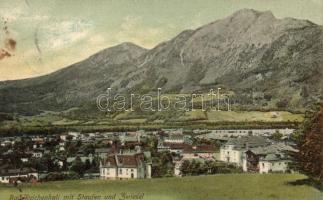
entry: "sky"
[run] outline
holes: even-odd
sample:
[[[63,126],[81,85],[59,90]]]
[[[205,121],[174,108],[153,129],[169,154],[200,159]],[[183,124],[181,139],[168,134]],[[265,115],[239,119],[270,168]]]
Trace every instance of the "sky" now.
[[[309,20],[323,26],[323,0],[0,0],[0,80],[10,80],[28,78],[47,74],[82,60],[103,49],[125,42],[132,42],[147,49],[152,48],[159,43],[170,39],[186,29],[193,29],[216,20],[227,17],[239,9],[250,8],[261,11],[271,10],[277,18],[290,17]]]

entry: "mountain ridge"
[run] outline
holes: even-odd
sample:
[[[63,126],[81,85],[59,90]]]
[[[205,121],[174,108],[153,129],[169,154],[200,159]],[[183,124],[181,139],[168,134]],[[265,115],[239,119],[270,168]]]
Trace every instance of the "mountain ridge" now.
[[[322,98],[323,77],[322,73],[323,41],[323,27],[306,20],[299,20],[290,18],[276,19],[270,11],[261,12],[250,9],[242,9],[225,18],[205,25],[193,30],[185,30],[170,40],[163,42],[148,50],[131,43],[124,43],[103,50],[91,56],[86,59],[55,72],[44,76],[18,81],[0,82],[0,109],[6,112],[29,113],[36,113],[42,110],[62,110],[88,103],[94,103],[95,97],[99,94],[105,92],[108,87],[113,88],[115,92],[123,93],[131,91],[141,91],[149,92],[161,86],[165,92],[182,93],[201,91],[220,86],[233,91],[240,97],[244,92],[252,90],[260,100],[260,106],[266,106],[273,107],[281,101],[287,101],[285,108],[299,108]]]

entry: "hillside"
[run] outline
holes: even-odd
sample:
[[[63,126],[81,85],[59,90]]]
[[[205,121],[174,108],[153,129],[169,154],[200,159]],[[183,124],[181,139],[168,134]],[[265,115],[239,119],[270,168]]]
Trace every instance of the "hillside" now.
[[[306,20],[299,20],[290,18],[280,19],[275,18],[271,12],[261,12],[249,9],[243,9],[226,18],[205,25],[194,30],[186,30],[171,40],[164,42],[149,50],[140,47],[130,43],[124,43],[99,52],[85,60],[48,75],[24,80],[0,82],[0,111],[5,112],[33,115],[45,110],[60,111],[76,107],[83,109],[95,108],[95,98],[110,86],[115,92],[122,93],[133,91],[144,93],[155,91],[157,87],[162,87],[164,92],[171,93],[188,93],[196,91],[207,91],[211,88],[220,87],[228,91],[233,91],[237,104],[252,104],[250,93],[258,102],[256,106],[260,108],[299,109],[313,102],[322,100],[323,88],[323,27]],[[247,99],[248,101],[238,102],[242,99]]]
[[[306,185],[296,184],[306,177],[296,174],[272,174],[268,175],[250,174],[228,174],[226,175],[206,176],[196,177],[172,178],[120,181],[88,180],[44,183],[37,185],[30,185],[21,187],[22,192],[18,192],[18,189],[11,186],[0,186],[1,191],[0,196],[1,199],[9,199],[11,194],[18,195],[40,195],[42,196],[51,194],[53,196],[59,194],[62,200],[64,195],[74,195],[74,199],[80,198],[88,196],[88,200],[93,195],[109,195],[115,199],[123,199],[123,193],[129,195],[134,194],[144,200],[198,200],[202,199],[207,200],[212,200],[216,199],[225,200],[231,199],[238,200],[265,200],[269,199],[286,200],[319,200],[322,194],[318,190]],[[135,198],[127,198],[130,199],[137,199]]]

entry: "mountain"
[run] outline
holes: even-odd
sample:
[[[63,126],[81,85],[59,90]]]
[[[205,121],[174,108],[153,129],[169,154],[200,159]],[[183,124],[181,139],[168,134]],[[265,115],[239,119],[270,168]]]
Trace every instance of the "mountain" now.
[[[323,90],[323,27],[306,20],[301,20],[289,18],[276,19],[270,11],[263,12],[247,9],[243,9],[236,12],[227,18],[216,21],[193,30],[185,30],[171,40],[164,42],[149,50],[140,47],[130,43],[125,43],[103,50],[85,60],[48,75],[24,80],[0,82],[0,110],[6,112],[14,112],[28,114],[37,113],[43,110],[53,110],[58,111],[89,104],[95,104],[95,98],[109,87],[118,92],[134,91],[147,92],[154,90],[158,87],[162,87],[164,92],[183,93],[198,91],[206,91],[210,88],[222,87],[232,91],[239,97],[243,97],[245,93],[252,91],[255,98],[260,102],[259,107],[266,106],[276,106],[287,109],[294,109],[301,108],[312,102],[322,100]]]

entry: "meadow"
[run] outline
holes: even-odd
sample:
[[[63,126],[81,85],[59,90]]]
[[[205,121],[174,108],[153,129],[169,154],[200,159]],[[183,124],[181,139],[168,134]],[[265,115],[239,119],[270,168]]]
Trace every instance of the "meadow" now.
[[[299,174],[270,174],[266,175],[254,174],[219,174],[221,175],[175,178],[167,178],[134,180],[120,180],[116,181],[100,180],[82,180],[58,182],[39,183],[32,185],[30,184],[21,186],[21,193],[17,188],[10,186],[0,185],[0,200],[9,200],[11,195],[43,195],[41,196],[50,195],[54,196],[58,195],[59,199],[73,199],[77,200],[86,199],[133,199],[156,200],[270,200],[274,199],[279,200],[317,200],[322,199],[322,193],[310,186],[296,183],[307,178]]]

